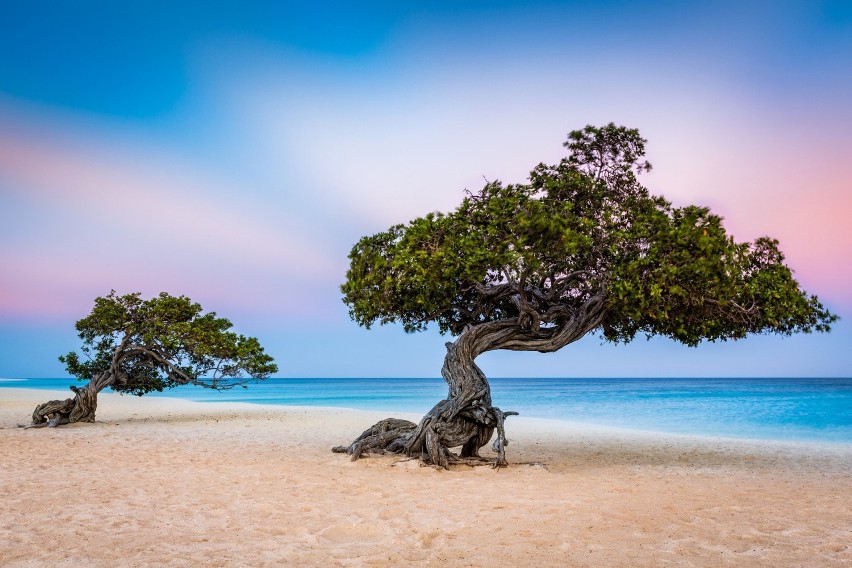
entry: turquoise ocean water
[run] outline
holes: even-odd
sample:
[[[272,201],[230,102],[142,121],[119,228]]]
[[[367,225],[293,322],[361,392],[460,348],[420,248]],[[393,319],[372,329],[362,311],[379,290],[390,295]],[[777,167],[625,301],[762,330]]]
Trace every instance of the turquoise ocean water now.
[[[573,378],[491,378],[494,405],[506,410],[518,411],[523,416],[566,420],[598,425],[681,434],[852,444],[852,378],[770,378],[680,379],[615,378],[609,379]],[[198,401],[234,401],[263,404],[323,406],[423,413],[448,394],[446,386],[441,378],[314,378],[310,379],[271,379],[242,388],[220,392],[194,387],[182,387],[147,396],[169,396]],[[0,379],[0,400],[3,387],[11,387],[66,390],[72,379]]]

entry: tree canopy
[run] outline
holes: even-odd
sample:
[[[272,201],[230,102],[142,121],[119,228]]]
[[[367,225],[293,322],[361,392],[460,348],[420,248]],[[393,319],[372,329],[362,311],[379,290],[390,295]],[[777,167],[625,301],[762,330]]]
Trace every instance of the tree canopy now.
[[[433,321],[442,333],[460,334],[467,328],[491,322],[513,322],[515,330],[489,349],[556,350],[566,343],[555,339],[568,322],[583,323],[580,335],[597,331],[608,341],[628,342],[638,334],[666,336],[692,347],[700,342],[744,338],[747,334],[828,331],[835,318],[815,297],[800,289],[775,240],[766,236],[751,242],[736,242],[723,228],[722,218],[701,206],[674,207],[662,197],[652,196],[636,176],[652,167],[643,159],[646,140],[636,130],[610,124],[571,132],[565,144],[569,154],[556,165],[538,164],[525,184],[487,183],[479,192],[466,195],[457,209],[448,213],[432,213],[360,240],[350,252],[350,268],[342,290],[352,318],[362,326],[398,322],[409,332],[420,331]],[[578,339],[577,329],[564,339]]]
[[[118,296],[114,291],[107,296],[97,298],[91,313],[75,324],[83,343],[84,361],[74,351],[60,357],[68,372],[81,380],[90,380],[101,373],[114,372],[115,378],[110,386],[115,391],[141,395],[185,384],[191,384],[209,388],[224,389],[243,384],[248,380],[262,379],[278,371],[277,367],[256,338],[239,335],[231,331],[232,323],[214,312],[202,313],[202,307],[185,296],[172,296],[164,292],[146,301],[137,293]]]

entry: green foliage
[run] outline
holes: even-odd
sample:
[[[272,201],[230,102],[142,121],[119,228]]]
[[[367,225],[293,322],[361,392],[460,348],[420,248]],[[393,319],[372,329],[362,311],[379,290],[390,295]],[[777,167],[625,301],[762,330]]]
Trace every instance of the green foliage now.
[[[676,208],[663,198],[650,195],[634,174],[651,168],[642,160],[645,141],[636,130],[610,125],[571,132],[565,145],[571,153],[557,165],[538,165],[530,174],[529,184],[503,186],[500,182],[489,183],[477,194],[468,194],[456,210],[446,214],[433,213],[360,240],[350,252],[350,267],[342,290],[352,318],[365,327],[399,321],[408,332],[419,331],[434,321],[442,333],[459,334],[466,326],[513,318],[532,329],[555,327],[582,316],[592,298],[605,298],[606,311],[598,330],[607,340],[627,342],[639,333],[667,336],[691,346],[703,340],[739,339],[750,333],[781,333],[827,331],[836,318],[815,297],[803,292],[784,263],[777,241],[764,237],[752,243],[736,243],[724,230],[720,217],[699,206]]]
[[[185,296],[175,297],[165,293],[148,300],[141,300],[139,292],[120,296],[113,291],[108,296],[96,298],[92,312],[75,324],[83,343],[81,359],[75,351],[59,358],[69,373],[81,380],[90,380],[104,373],[113,373],[114,381],[111,386],[116,391],[140,395],[184,384],[193,384],[209,388],[224,389],[243,384],[252,379],[263,379],[279,370],[255,338],[242,336],[230,331],[231,322],[213,312],[202,314],[202,307]]]

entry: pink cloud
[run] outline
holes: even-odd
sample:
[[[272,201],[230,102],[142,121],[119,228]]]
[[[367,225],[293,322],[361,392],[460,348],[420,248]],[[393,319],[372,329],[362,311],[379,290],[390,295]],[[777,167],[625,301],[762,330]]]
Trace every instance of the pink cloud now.
[[[32,124],[0,115],[0,188],[7,206],[17,207],[15,214],[23,217],[18,234],[8,233],[0,247],[2,265],[0,313],[3,317],[62,317],[88,309],[94,296],[108,293],[111,287],[121,292],[142,291],[151,294],[163,290],[211,298],[217,306],[227,305],[244,310],[309,318],[317,281],[338,279],[345,260],[337,259],[314,240],[290,229],[294,213],[285,211],[279,216],[244,198],[240,187],[230,187],[177,162],[114,142],[110,136],[54,126],[52,130],[37,121]]]
[[[7,187],[22,194],[26,198],[80,211],[97,220],[110,230],[120,227],[119,233],[138,232],[157,241],[164,236],[172,242],[217,255],[237,255],[263,262],[295,262],[311,271],[326,268],[318,261],[319,255],[295,235],[287,234],[286,228],[259,225],[252,217],[252,211],[240,203],[238,187],[210,192],[215,183],[183,172],[171,171],[163,165],[81,148],[59,148],[44,140],[37,144],[9,137],[0,132],[0,175],[11,182]],[[233,197],[227,201],[218,198],[222,193]]]

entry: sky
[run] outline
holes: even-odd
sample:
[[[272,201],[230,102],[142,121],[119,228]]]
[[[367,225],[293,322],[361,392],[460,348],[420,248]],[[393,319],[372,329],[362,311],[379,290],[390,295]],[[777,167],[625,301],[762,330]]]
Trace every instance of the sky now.
[[[184,294],[233,321],[238,332],[258,337],[279,364],[281,377],[438,377],[448,339],[433,330],[411,335],[396,326],[358,328],[340,299],[350,248],[358,239],[432,211],[449,211],[487,179],[523,183],[535,164],[558,162],[569,130],[613,122],[641,130],[654,170],[642,182],[677,205],[704,204],[725,218],[725,227],[741,241],[767,235],[778,238],[798,281],[841,318],[830,334],[756,337],[689,348],[658,338],[614,346],[592,335],[553,354],[488,352],[478,360],[487,376],[625,377],[852,376],[852,174],[852,1],[817,1],[377,2],[100,2],[6,2],[0,9],[0,377],[66,377],[57,356],[80,347],[73,323],[90,312],[94,298],[115,291]]]

